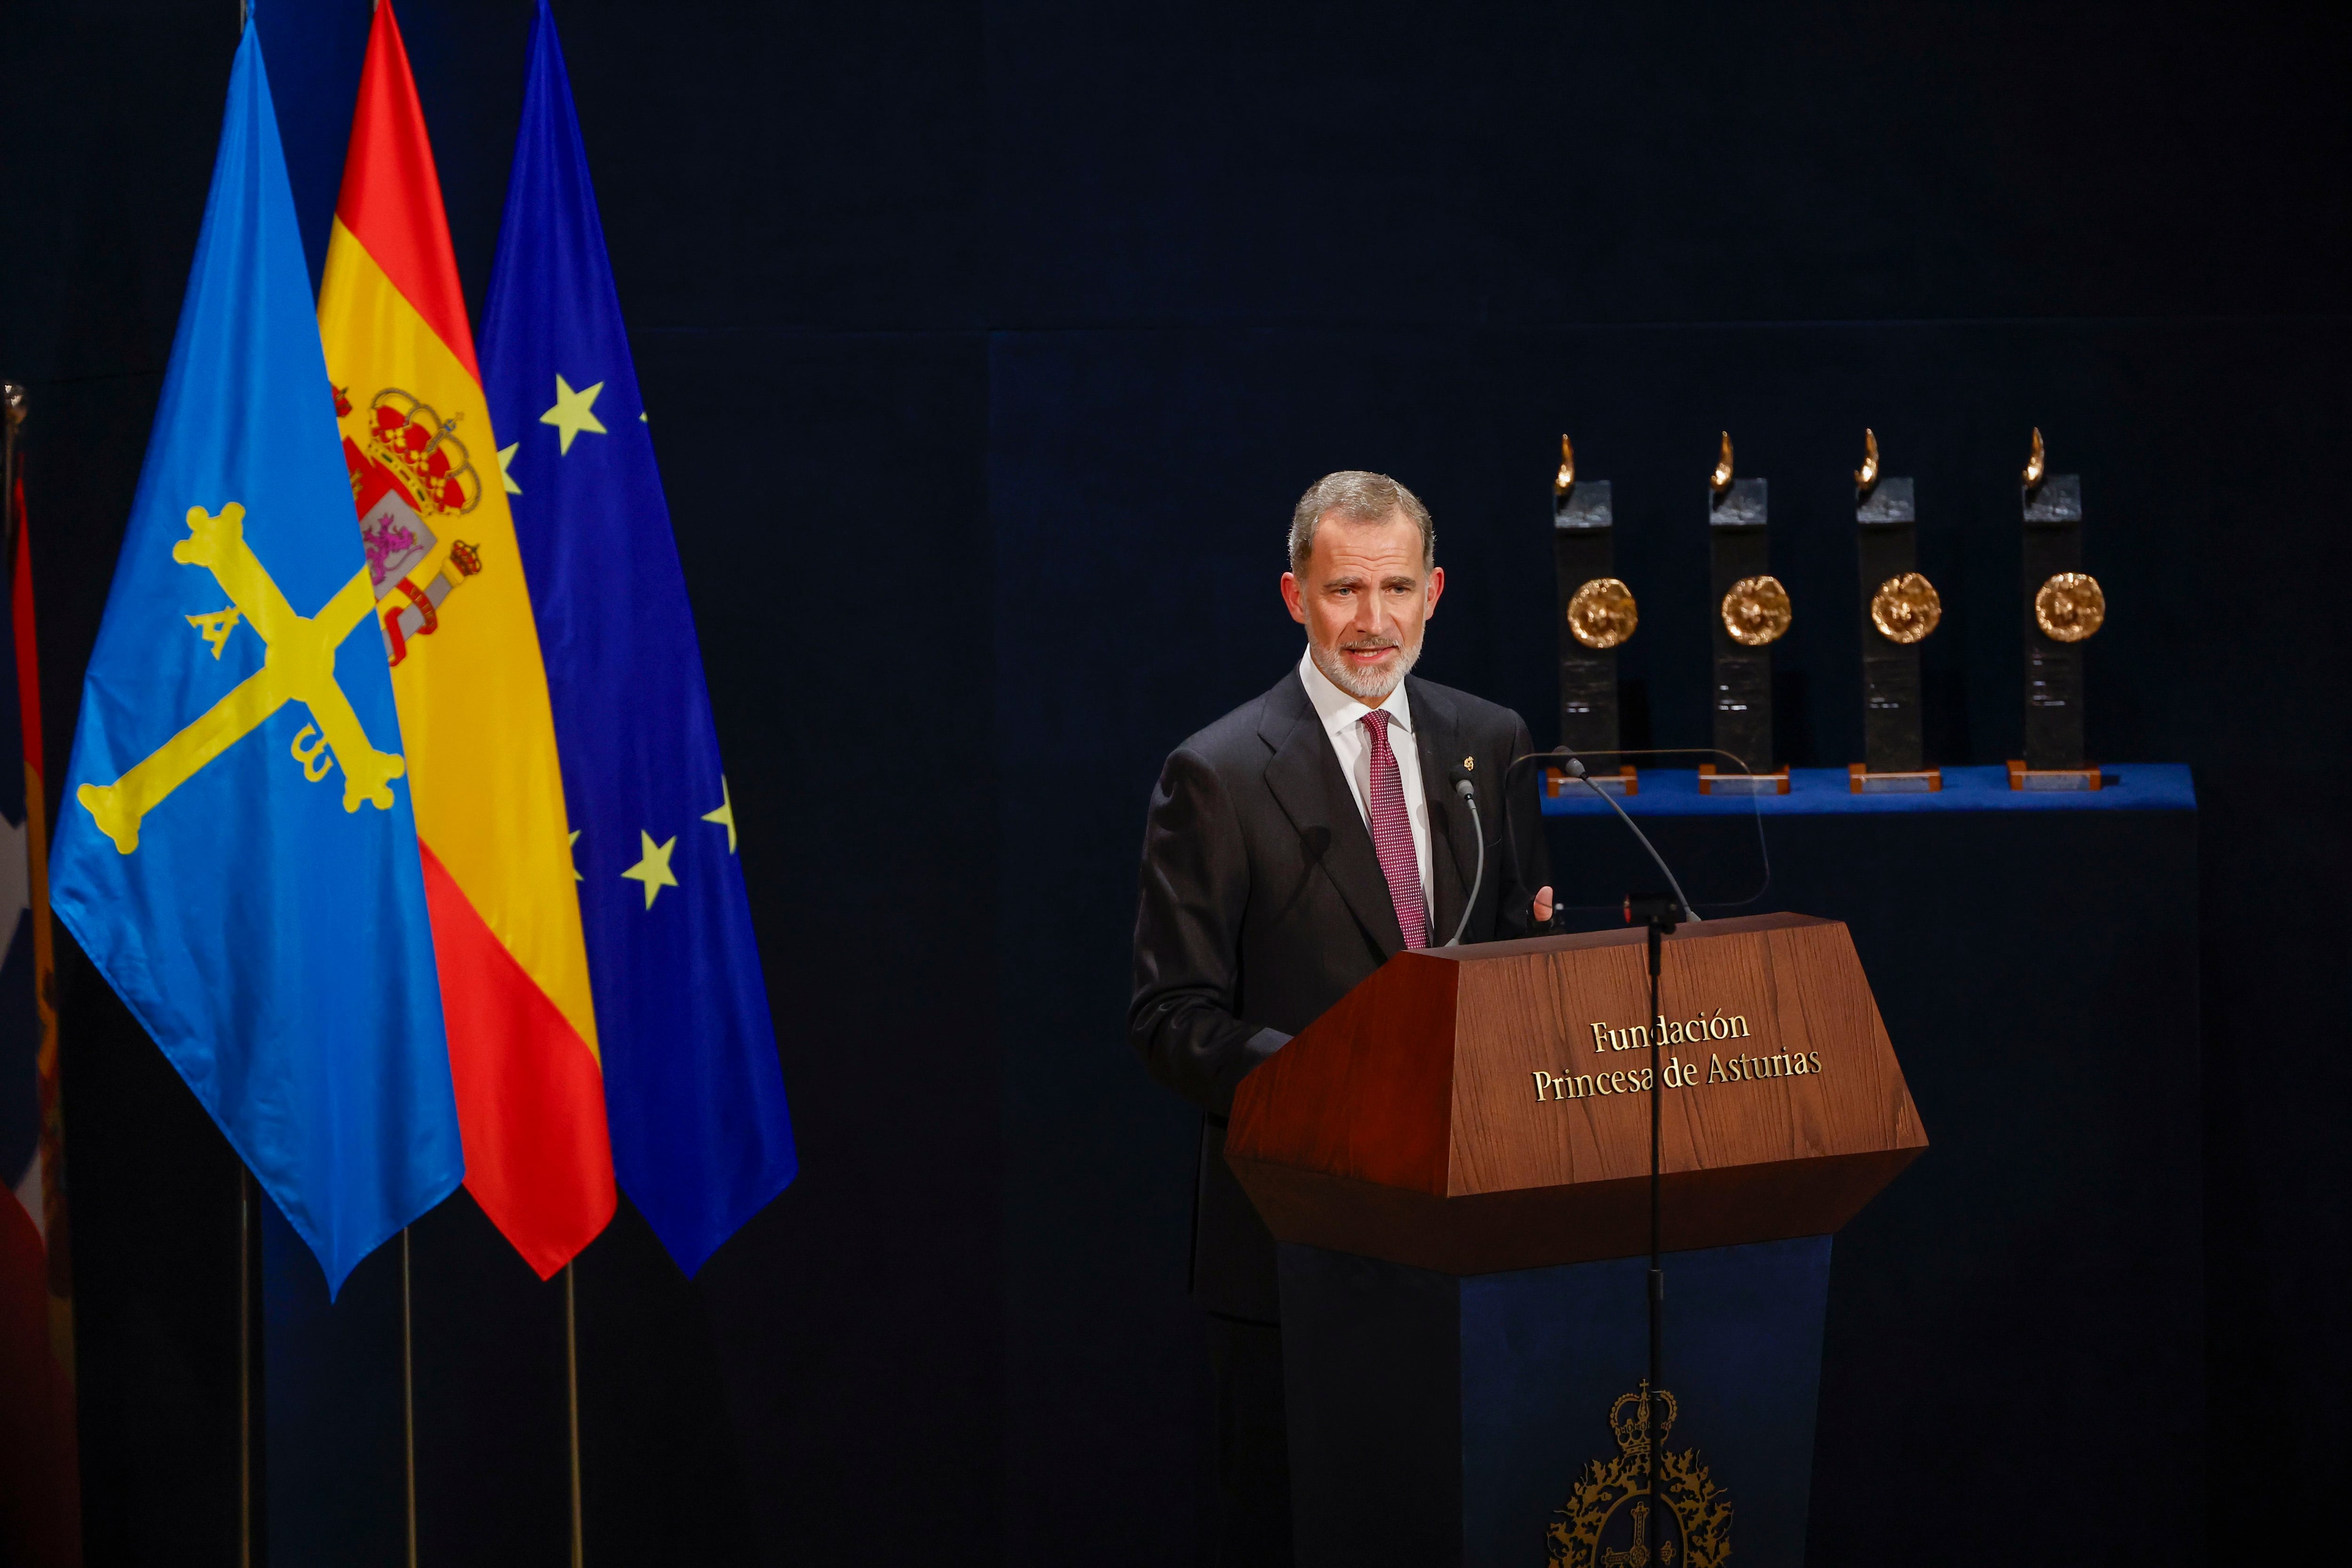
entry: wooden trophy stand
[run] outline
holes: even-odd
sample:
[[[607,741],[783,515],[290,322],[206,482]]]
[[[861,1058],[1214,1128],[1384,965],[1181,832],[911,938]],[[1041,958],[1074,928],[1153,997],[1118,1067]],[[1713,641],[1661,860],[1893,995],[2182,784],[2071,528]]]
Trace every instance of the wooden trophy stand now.
[[[1768,771],[1748,773],[1732,771],[1719,771],[1715,763],[1704,763],[1697,768],[1697,788],[1700,795],[1787,795],[1790,790],[1790,768],[1785,763]]]
[[[1639,1545],[1656,1563],[1727,1548],[1729,1523],[1707,1489],[1737,1500],[1741,1564],[1801,1563],[1831,1237],[1923,1149],[1927,1142],[1844,926],[1785,913],[1687,925],[1663,944],[1664,1048],[1653,1043],[1642,929],[1399,953],[1244,1080],[1235,1098],[1225,1156],[1279,1243],[1297,1563],[1351,1565],[1589,1562]],[[1640,1403],[1645,1364],[1650,1116],[1643,1086],[1661,1055],[1666,1308],[1663,1505],[1642,1493]]]
[[[1622,798],[1636,795],[1639,792],[1637,769],[1633,763],[1623,763],[1612,774],[1599,767],[1590,768],[1586,776],[1602,789]],[[1590,792],[1562,770],[1546,767],[1542,773],[1542,788],[1545,798],[1556,799],[1566,794],[1587,799],[1591,798]]]

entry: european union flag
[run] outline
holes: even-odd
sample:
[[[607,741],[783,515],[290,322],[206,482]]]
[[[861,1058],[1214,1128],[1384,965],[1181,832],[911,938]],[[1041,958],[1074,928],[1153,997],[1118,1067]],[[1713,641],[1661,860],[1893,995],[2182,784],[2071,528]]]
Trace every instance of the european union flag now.
[[[575,851],[615,1173],[620,1184],[688,1274],[795,1175],[796,1163],[777,1048],[739,860],[733,809],[716,742],[697,638],[552,17],[542,0],[534,27],[526,97],[479,348],[494,427],[512,445],[500,453],[543,653]]]
[[[257,37],[249,24],[235,59],[215,170],[154,426],[84,689],[52,864],[53,908],[183,1076],[338,1287],[361,1258],[453,1191],[464,1169],[418,854],[382,629],[343,462],[299,231]]]

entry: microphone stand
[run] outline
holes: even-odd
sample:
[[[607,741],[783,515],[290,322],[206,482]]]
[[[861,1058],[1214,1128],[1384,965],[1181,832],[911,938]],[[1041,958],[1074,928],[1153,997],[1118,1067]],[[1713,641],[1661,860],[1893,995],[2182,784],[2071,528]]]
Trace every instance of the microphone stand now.
[[[1627,899],[1624,907],[1627,924],[1640,918],[1645,926],[1650,1011],[1643,1028],[1652,1036],[1652,1070],[1649,1086],[1650,1131],[1650,1256],[1646,1281],[1647,1331],[1647,1371],[1642,1401],[1645,1491],[1654,1504],[1659,1498],[1658,1473],[1662,1432],[1652,1416],[1662,1390],[1664,1282],[1663,1268],[1662,1100],[1665,1063],[1661,989],[1663,942],[1684,921],[1701,923],[1671,870],[1647,837],[1609,793],[1591,779],[1582,762],[1564,745],[1551,753],[1535,753],[1517,759],[1505,771],[1506,797],[1511,771],[1528,761],[1558,760],[1567,775],[1583,783],[1614,812],[1641,844],[1673,891],[1671,898]]]
[[[1661,994],[1663,939],[1676,929],[1678,914],[1683,912],[1675,900],[1628,900],[1628,919],[1640,913],[1645,923],[1653,1059],[1650,1090],[1650,1258],[1647,1277],[1648,1357],[1643,1412],[1646,1458],[1646,1489],[1653,1500],[1658,1499],[1657,1472],[1661,1432],[1651,1417],[1654,1403],[1661,1394],[1664,1289],[1663,1265],[1662,1121],[1664,1065]]]

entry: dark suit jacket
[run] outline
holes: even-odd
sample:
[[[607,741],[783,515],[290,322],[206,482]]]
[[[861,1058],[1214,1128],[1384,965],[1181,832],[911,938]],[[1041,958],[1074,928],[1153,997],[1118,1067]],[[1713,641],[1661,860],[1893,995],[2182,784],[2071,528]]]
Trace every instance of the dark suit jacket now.
[[[1150,805],[1142,858],[1129,1037],[1155,1077],[1204,1111],[1196,1189],[1192,1267],[1193,1293],[1208,1310],[1270,1322],[1278,1321],[1273,1239],[1223,1158],[1225,1121],[1240,1079],[1405,945],[1370,836],[1297,668],[1268,691],[1191,737],[1167,759]],[[1449,771],[1472,757],[1486,837],[1486,880],[1463,939],[1468,943],[1530,934],[1531,897],[1549,879],[1532,766],[1520,770],[1509,804],[1517,863],[1508,856],[1496,795],[1507,763],[1533,750],[1527,726],[1513,710],[1410,676],[1406,685],[1430,814],[1434,941],[1445,941],[1461,917],[1476,867],[1471,813],[1449,783]]]

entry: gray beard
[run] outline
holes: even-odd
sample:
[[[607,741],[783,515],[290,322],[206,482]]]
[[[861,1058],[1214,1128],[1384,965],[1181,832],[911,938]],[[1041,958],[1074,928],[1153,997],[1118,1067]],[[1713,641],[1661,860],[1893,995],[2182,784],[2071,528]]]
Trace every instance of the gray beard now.
[[[1310,640],[1309,655],[1316,667],[1339,688],[1368,707],[1377,707],[1394,691],[1416,663],[1423,644],[1420,641],[1401,647],[1401,658],[1392,674],[1360,674],[1348,667],[1336,650],[1328,650]]]

